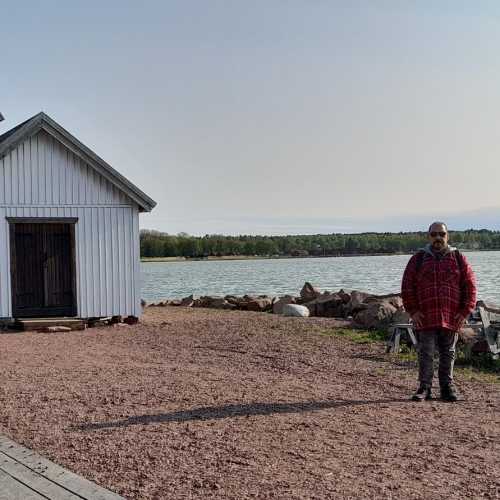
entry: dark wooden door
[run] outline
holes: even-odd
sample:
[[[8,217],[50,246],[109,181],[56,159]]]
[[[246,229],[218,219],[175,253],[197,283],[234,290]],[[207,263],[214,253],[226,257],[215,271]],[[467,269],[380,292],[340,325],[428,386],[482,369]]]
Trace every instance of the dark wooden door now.
[[[11,261],[13,317],[74,316],[76,313],[74,287],[75,280],[73,247],[74,233],[72,224],[54,223],[11,223]]]

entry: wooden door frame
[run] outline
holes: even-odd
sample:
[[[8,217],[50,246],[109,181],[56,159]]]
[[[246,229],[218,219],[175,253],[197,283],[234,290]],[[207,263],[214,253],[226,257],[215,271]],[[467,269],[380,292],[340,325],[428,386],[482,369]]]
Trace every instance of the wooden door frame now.
[[[76,253],[75,226],[79,218],[71,217],[6,217],[9,227],[10,252],[11,292],[12,316],[14,317],[17,311],[16,296],[16,272],[17,268],[16,261],[15,232],[16,224],[67,224],[69,227],[70,241],[70,248],[71,282],[73,300],[71,317],[77,316],[76,265]]]

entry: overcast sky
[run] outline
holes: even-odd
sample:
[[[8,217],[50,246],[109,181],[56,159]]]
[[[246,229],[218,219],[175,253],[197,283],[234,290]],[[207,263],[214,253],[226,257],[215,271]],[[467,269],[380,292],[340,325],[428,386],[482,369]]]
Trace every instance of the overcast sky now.
[[[7,121],[0,123],[0,133],[43,110],[159,203],[151,214],[141,215],[141,226],[171,233],[280,234],[424,229],[432,219],[451,220],[456,229],[474,226],[500,229],[500,4],[495,1],[364,1],[303,0],[95,1],[65,2],[47,0],[15,2],[3,7],[0,18],[0,109]]]

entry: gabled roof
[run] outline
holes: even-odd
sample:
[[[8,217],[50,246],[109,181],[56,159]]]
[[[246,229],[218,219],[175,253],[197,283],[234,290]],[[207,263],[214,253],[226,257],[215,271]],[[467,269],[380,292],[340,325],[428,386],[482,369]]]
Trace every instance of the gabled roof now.
[[[102,159],[46,114],[41,112],[31,118],[11,129],[0,136],[0,160],[13,149],[18,146],[21,142],[43,130],[56,139],[91,166],[101,175],[123,192],[138,204],[141,211],[150,211],[155,207],[156,203],[137,187]]]

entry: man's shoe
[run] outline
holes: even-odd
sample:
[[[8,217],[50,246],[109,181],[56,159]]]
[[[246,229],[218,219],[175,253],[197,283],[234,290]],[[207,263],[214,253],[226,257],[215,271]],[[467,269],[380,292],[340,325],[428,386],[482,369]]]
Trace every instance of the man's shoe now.
[[[441,387],[441,398],[443,401],[452,402],[456,402],[458,399],[458,395],[455,388],[452,385],[449,385]]]
[[[424,386],[420,386],[416,392],[412,397],[412,400],[420,402],[420,401],[432,399],[431,388],[426,387]]]

